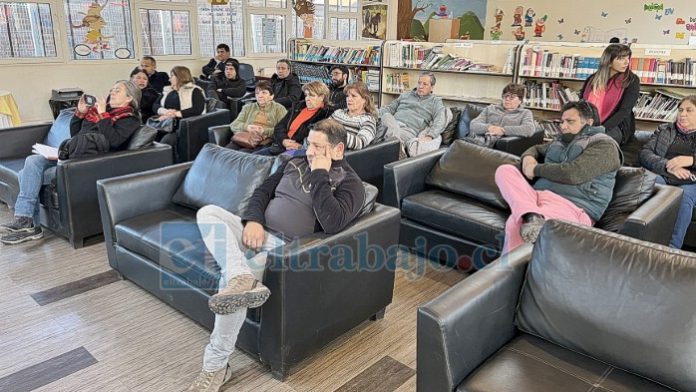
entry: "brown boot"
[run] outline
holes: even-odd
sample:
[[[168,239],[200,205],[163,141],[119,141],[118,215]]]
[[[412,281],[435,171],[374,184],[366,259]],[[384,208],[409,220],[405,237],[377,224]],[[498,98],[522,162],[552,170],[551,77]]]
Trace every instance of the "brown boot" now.
[[[210,310],[217,314],[224,315],[232,313],[242,308],[255,308],[260,306],[267,300],[270,295],[270,290],[251,274],[243,274],[232,277],[229,281],[227,286],[209,299],[209,306]]]
[[[217,371],[211,372],[201,371],[188,390],[190,392],[218,392],[222,385],[229,381],[232,375],[231,369],[229,365],[226,365],[225,367]]]

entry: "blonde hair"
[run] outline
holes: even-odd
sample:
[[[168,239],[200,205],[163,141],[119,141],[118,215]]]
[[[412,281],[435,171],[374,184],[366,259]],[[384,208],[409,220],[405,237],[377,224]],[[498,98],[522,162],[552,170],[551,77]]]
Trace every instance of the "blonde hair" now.
[[[190,71],[187,67],[183,66],[176,66],[171,69],[170,73],[176,76],[178,83],[179,87],[184,85],[193,81],[193,79]]]
[[[328,87],[321,81],[316,80],[303,85],[302,90],[304,94],[310,92],[319,96],[323,96],[323,103],[326,107],[329,103],[329,97],[330,93]]]

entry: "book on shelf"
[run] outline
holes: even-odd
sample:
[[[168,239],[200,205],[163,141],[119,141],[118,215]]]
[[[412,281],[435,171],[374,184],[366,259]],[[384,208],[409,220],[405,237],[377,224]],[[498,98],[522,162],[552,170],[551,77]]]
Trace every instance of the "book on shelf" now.
[[[676,120],[677,112],[679,103],[686,95],[678,92],[666,89],[656,89],[653,91],[641,91],[637,102],[633,109],[635,115],[637,119],[657,120],[663,120],[667,122],[671,122]]]
[[[386,74],[386,82],[385,91],[392,93],[402,93],[411,90],[410,83],[410,78],[409,73],[405,72],[403,73],[390,73]]]
[[[445,44],[441,44],[430,47],[426,47],[421,43],[403,42],[399,41],[386,43],[389,57],[387,66],[392,67],[417,69],[439,71],[459,71],[498,72],[502,70],[508,69],[507,73],[511,73],[513,65],[515,48],[509,48],[506,59],[505,64],[501,66],[481,62],[471,58],[451,53],[444,53]]]
[[[641,83],[647,83],[676,85],[693,86],[696,81],[696,67],[694,67],[692,59],[688,57],[680,60],[651,58],[642,58],[632,57],[630,64],[630,68],[640,79]]]
[[[381,59],[381,45],[373,45],[361,48],[333,46],[315,44],[307,42],[296,42],[295,49],[291,54],[291,59],[301,61],[316,62],[339,63],[354,65],[368,65],[379,66]]]
[[[595,57],[563,54],[547,50],[535,49],[530,47],[522,51],[522,57],[520,63],[520,76],[532,76],[558,78],[566,78],[585,79],[595,72],[599,67],[600,57]]]
[[[59,153],[57,148],[43,144],[37,143],[32,146],[32,153],[40,155],[49,160],[58,160]]]
[[[525,96],[523,99],[524,106],[530,109],[539,109],[560,110],[565,103],[579,100],[578,92],[570,89],[557,81],[546,81],[542,82],[534,80],[524,80],[525,90]]]
[[[537,130],[544,130],[544,139],[553,139],[557,135],[561,133],[561,119],[550,119],[537,122]]]

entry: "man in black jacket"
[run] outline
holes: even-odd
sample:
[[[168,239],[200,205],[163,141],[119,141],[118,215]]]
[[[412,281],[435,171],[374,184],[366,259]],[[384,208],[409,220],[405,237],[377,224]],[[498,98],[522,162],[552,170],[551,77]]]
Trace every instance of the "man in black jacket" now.
[[[349,71],[347,67],[343,65],[335,65],[331,67],[331,85],[329,86],[330,92],[329,100],[335,109],[343,109],[347,108],[346,96],[344,90],[344,88],[348,85]]]
[[[299,78],[292,70],[290,61],[286,59],[277,60],[276,67],[276,73],[272,76],[271,81],[274,93],[275,101],[290,109],[293,103],[301,100],[303,95]]]
[[[210,59],[210,61],[206,65],[202,67],[203,76],[210,78],[214,75],[224,72],[226,62],[230,57],[230,47],[226,44],[219,44],[216,49],[216,56]]]
[[[234,349],[237,336],[246,317],[247,309],[261,306],[271,294],[268,288],[261,283],[268,251],[284,244],[284,239],[300,238],[315,232],[339,233],[359,215],[365,196],[364,187],[359,177],[343,159],[346,140],[346,130],[334,120],[328,119],[316,124],[309,134],[307,155],[289,160],[255,190],[244,213],[237,216],[217,206],[205,206],[198,211],[197,222],[206,246],[222,270],[219,292],[210,298],[209,307],[216,314],[215,325],[210,341],[205,350],[203,369],[188,391],[216,391],[231,378],[231,370],[227,362]]]

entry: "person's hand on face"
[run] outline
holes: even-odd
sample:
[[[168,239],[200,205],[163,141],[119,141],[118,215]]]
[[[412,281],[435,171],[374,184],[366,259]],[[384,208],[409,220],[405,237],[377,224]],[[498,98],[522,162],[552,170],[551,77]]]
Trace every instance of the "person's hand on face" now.
[[[244,227],[242,235],[242,241],[243,245],[258,252],[262,246],[265,241],[266,233],[263,227],[260,223],[253,221],[248,221]]]
[[[96,103],[95,105],[98,113],[101,114],[105,113],[106,111],[106,105],[107,107],[106,100],[102,97],[96,97]]]
[[[314,155],[310,164],[310,166],[312,171],[319,170],[324,170],[329,171],[331,167],[332,161],[332,150],[329,145],[323,147],[314,149]]]

